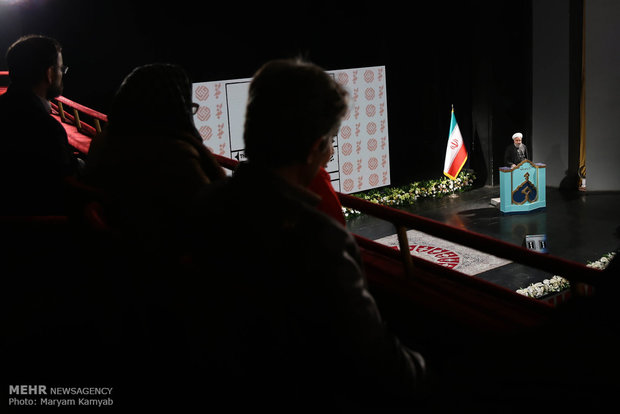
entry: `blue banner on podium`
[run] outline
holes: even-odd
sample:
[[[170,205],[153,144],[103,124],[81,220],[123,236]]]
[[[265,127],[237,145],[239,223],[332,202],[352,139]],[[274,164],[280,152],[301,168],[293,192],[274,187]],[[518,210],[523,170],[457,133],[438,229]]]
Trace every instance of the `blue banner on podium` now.
[[[546,165],[541,163],[534,163],[528,160],[524,160],[513,168],[503,167],[499,168],[500,174],[500,211],[503,213],[526,213],[542,209],[546,207]]]

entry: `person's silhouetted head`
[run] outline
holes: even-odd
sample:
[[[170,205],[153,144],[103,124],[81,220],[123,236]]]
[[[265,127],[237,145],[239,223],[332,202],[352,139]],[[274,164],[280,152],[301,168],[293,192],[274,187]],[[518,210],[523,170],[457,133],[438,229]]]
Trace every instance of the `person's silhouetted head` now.
[[[257,71],[250,85],[244,129],[245,153],[250,162],[269,166],[273,168],[300,163],[306,163],[308,155],[318,139],[324,138],[320,145],[326,146],[322,150],[328,152],[332,137],[336,135],[341,120],[347,109],[347,91],[321,68],[314,64],[295,59],[283,59],[268,62]]]
[[[20,38],[11,45],[7,51],[6,58],[10,79],[13,84],[36,89],[38,94],[47,99],[51,99],[61,94],[63,90],[63,76],[67,69],[63,64],[61,44],[56,40],[42,35],[28,35]]]
[[[192,87],[189,78],[184,69],[174,64],[155,63],[137,67],[122,82],[116,94],[108,117],[110,131],[139,132],[164,132],[173,130],[189,132],[199,137],[193,119]]]

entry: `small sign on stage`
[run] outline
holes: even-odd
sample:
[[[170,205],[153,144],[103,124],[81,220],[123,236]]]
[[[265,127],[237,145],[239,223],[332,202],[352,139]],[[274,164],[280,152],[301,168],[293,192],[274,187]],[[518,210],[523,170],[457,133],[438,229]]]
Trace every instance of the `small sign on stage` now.
[[[524,239],[523,246],[530,250],[536,251],[542,253],[548,253],[547,238],[545,234],[535,234],[533,235],[526,235]]]

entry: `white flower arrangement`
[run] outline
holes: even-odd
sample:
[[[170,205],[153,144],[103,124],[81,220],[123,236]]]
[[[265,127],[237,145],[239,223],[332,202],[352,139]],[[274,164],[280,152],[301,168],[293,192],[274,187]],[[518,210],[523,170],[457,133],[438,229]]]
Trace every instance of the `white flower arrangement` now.
[[[560,276],[555,275],[550,279],[545,279],[541,282],[532,283],[528,287],[519,289],[518,288],[516,292],[525,296],[535,298],[539,298],[547,295],[551,293],[558,293],[570,287],[569,281]]]
[[[612,252],[605,255],[598,260],[593,262],[588,263],[587,266],[595,268],[600,270],[604,270],[609,264],[616,254],[616,252]]]
[[[570,282],[561,276],[555,275],[550,279],[546,279],[541,282],[532,283],[528,287],[517,289],[516,292],[522,295],[538,299],[553,293],[557,293],[570,288]],[[599,259],[595,261],[587,263],[587,266],[601,270],[604,270],[615,256],[615,251],[604,255]]]

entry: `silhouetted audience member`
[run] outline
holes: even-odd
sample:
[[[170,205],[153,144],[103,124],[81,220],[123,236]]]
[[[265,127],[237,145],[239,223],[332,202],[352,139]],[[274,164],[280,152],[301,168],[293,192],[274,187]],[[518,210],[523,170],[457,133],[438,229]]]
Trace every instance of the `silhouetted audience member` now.
[[[51,109],[49,100],[60,95],[63,90],[63,76],[68,67],[64,66],[61,45],[54,39],[40,35],[29,35],[20,38],[9,47],[6,56],[10,79],[10,84],[6,93],[0,97],[0,184],[4,198],[0,206],[0,213],[6,215],[61,215],[67,212],[67,197],[64,180],[67,176],[78,176],[79,164],[68,142],[66,132],[62,125],[50,115]]]
[[[119,228],[129,239],[137,241],[148,251],[168,245],[175,232],[175,222],[197,191],[207,184],[225,177],[224,171],[203,144],[200,136],[194,125],[191,83],[185,71],[180,66],[169,64],[149,64],[136,68],[124,79],[117,92],[109,113],[107,130],[92,140],[85,171],[85,182],[104,191],[107,198],[106,215],[112,227]]]
[[[194,124],[191,82],[185,70],[178,65],[156,63],[137,67],[126,76],[117,90],[109,112],[105,130],[91,142],[84,174],[84,183],[102,192],[100,214],[105,223],[103,235],[96,233],[88,250],[89,277],[99,283],[97,291],[104,292],[108,302],[101,305],[102,325],[110,327],[101,342],[112,344],[104,351],[109,363],[101,377],[118,390],[115,405],[142,409],[181,404],[182,396],[192,387],[182,380],[194,365],[184,335],[185,322],[177,309],[183,302],[175,300],[178,254],[177,224],[198,191],[227,176],[205,146]]]
[[[2,189],[1,215],[11,215],[2,219],[0,255],[4,312],[3,343],[7,357],[3,361],[3,370],[8,381],[13,384],[33,384],[70,383],[75,386],[93,384],[103,378],[86,377],[92,373],[100,373],[99,364],[104,358],[102,337],[96,334],[107,329],[95,317],[101,309],[96,306],[98,295],[107,289],[108,283],[96,286],[92,282],[90,272],[84,272],[81,251],[82,244],[69,220],[73,199],[67,191],[66,179],[80,177],[79,162],[68,142],[66,132],[62,125],[51,116],[49,100],[62,94],[65,71],[60,44],[54,39],[39,35],[29,35],[19,39],[9,47],[6,55],[11,82],[6,93],[0,97],[0,185]],[[93,355],[103,356],[101,360],[90,360]]]
[[[339,408],[400,405],[415,406],[424,382],[425,364],[422,356],[404,346],[387,328],[367,287],[359,251],[352,235],[341,225],[317,210],[318,196],[307,187],[329,159],[332,141],[347,107],[347,92],[317,65],[295,60],[276,60],[267,63],[258,70],[250,84],[244,133],[248,162],[240,164],[229,182],[207,188],[197,202],[195,214],[188,217],[192,259],[183,303],[194,324],[195,345],[192,349],[203,359],[201,381],[205,382],[201,400],[213,403],[225,401],[228,407],[243,406],[267,408],[284,407],[291,411],[313,406]]]

